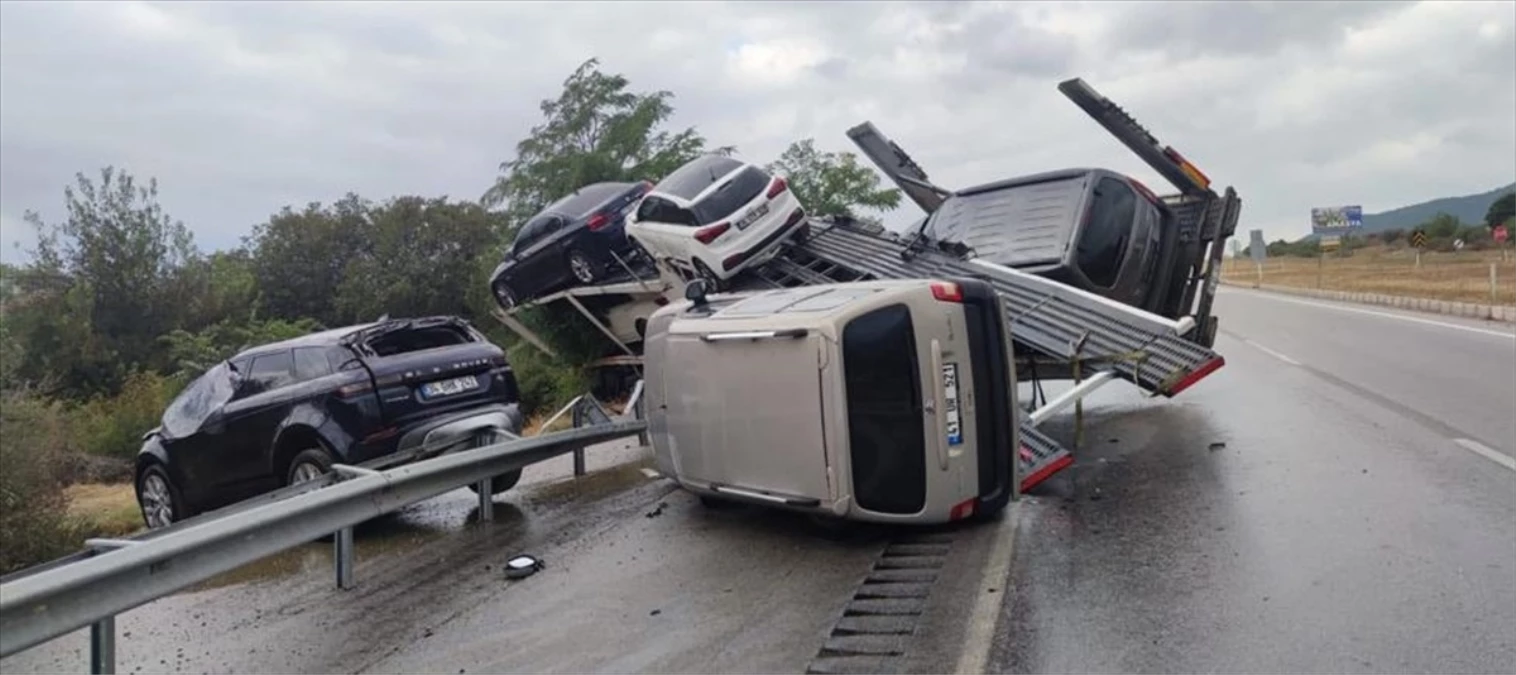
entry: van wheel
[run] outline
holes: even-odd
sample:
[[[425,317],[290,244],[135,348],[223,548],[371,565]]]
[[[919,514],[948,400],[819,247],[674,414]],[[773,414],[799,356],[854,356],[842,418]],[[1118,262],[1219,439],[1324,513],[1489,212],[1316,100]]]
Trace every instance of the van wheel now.
[[[714,292],[721,292],[726,290],[727,282],[718,277],[704,262],[697,259],[694,262],[696,273],[698,278],[706,280],[710,288]]]
[[[596,281],[597,276],[594,264],[582,251],[576,249],[569,252],[567,260],[571,272],[578,281],[584,284],[590,284]]]
[[[330,471],[334,461],[328,452],[320,448],[312,448],[300,452],[292,459],[287,472],[286,485],[292,485],[316,479]]]
[[[518,469],[495,476],[491,480],[491,494],[496,495],[504,492],[515,486],[519,481],[522,475],[522,469]],[[477,495],[479,492],[478,484],[472,483],[467,487]]]

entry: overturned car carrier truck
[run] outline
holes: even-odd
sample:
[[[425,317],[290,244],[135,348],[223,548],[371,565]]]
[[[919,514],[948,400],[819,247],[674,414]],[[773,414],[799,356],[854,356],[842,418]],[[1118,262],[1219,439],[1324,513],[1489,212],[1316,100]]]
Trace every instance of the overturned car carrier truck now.
[[[868,122],[847,132],[860,148],[927,216],[902,235],[861,227],[843,219],[812,219],[810,237],[733,283],[733,296],[703,300],[705,288],[696,287],[693,301],[671,304],[688,286],[666,271],[642,281],[644,291],[618,313],[636,329],[598,327],[619,345],[621,367],[641,368],[649,405],[676,407],[647,411],[660,463],[687,486],[703,495],[773,503],[871,519],[953,519],[998,508],[993,486],[1003,480],[1012,493],[1027,489],[1073,461],[1068,452],[1035,430],[1040,423],[1112,380],[1123,379],[1154,395],[1174,396],[1222,366],[1225,360],[1211,349],[1218,326],[1212,308],[1225,241],[1236,229],[1241,203],[1232,187],[1217,194],[1204,173],[1080,79],[1060,83],[1059,90],[1179,190],[1161,197],[1134,178],[1103,169],[1065,169],[957,190],[936,186],[909,156]],[[912,515],[869,507],[870,474],[859,470],[870,462],[831,446],[810,449],[825,470],[799,469],[787,478],[746,471],[737,429],[760,423],[766,428],[853,424],[846,410],[846,314],[869,303],[859,298],[813,315],[795,308],[852,298],[944,288],[949,284],[965,297],[994,298],[995,313],[975,321],[994,321],[1007,340],[1005,392],[976,389],[1000,376],[987,353],[960,359],[953,382],[972,382],[976,415],[1005,416],[1008,436],[976,421],[968,457],[999,453],[1005,456],[955,465],[952,452],[934,454],[942,438],[942,373],[929,346],[914,345],[920,379],[917,398],[895,400],[893,411],[927,425],[920,430],[928,471],[958,472],[956,491],[936,493],[931,477],[910,489],[926,490],[924,506]],[[760,360],[712,361],[710,370],[673,355],[667,341],[681,342],[688,335],[729,335],[677,347],[702,364],[728,341],[750,341],[761,351],[781,343],[838,340],[841,351],[810,356],[820,393],[796,392],[786,406],[755,409],[732,402],[757,390],[750,385],[769,376]],[[1076,380],[1069,390],[1050,400],[1017,403],[1015,382]],[[949,314],[911,316],[917,341],[970,319]],[[825,437],[849,444],[880,443],[878,434],[835,428]],[[794,301],[783,311],[736,319],[746,309]],[[850,482],[850,493],[818,493],[822,474],[832,487]],[[827,386],[826,358],[841,360],[836,382]],[[814,288],[791,295],[769,291],[841,284],[829,294]],[[918,280],[919,284],[871,286],[885,280]],[[803,399],[823,409],[802,411],[796,402]]]

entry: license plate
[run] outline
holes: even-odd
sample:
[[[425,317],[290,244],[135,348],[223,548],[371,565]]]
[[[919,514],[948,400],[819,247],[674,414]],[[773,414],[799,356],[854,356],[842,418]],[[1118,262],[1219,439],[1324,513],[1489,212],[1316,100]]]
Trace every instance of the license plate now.
[[[456,394],[472,390],[478,387],[478,382],[475,376],[467,376],[426,383],[421,388],[422,398],[432,398]]]
[[[945,425],[948,444],[953,446],[961,445],[963,441],[959,406],[958,377],[958,367],[956,363],[947,363],[942,366],[942,373]]]
[[[757,207],[746,215],[740,220],[736,224],[737,229],[742,230],[749,226],[759,218],[767,214],[769,210],[769,206],[765,203]]]

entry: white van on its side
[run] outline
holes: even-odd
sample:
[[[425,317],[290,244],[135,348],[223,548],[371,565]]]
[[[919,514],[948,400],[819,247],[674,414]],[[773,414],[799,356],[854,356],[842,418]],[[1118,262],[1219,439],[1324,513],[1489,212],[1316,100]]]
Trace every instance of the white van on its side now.
[[[1015,377],[1001,301],[987,284],[973,280],[892,280],[847,283],[701,298],[700,283],[690,299],[661,308],[649,320],[645,345],[645,387],[650,436],[659,470],[704,499],[730,499],[867,521],[937,523],[991,514],[1003,508],[1012,494],[1014,449],[1019,447]]]

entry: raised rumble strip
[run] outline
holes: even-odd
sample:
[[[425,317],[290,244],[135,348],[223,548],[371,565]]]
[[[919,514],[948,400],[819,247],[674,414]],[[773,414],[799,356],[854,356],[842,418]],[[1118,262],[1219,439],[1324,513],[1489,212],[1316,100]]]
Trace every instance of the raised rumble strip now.
[[[900,673],[907,644],[914,635],[931,589],[947,560],[953,541],[950,534],[920,534],[898,538],[883,550],[851,600],[847,603],[825,642],[807,668],[806,673]]]

